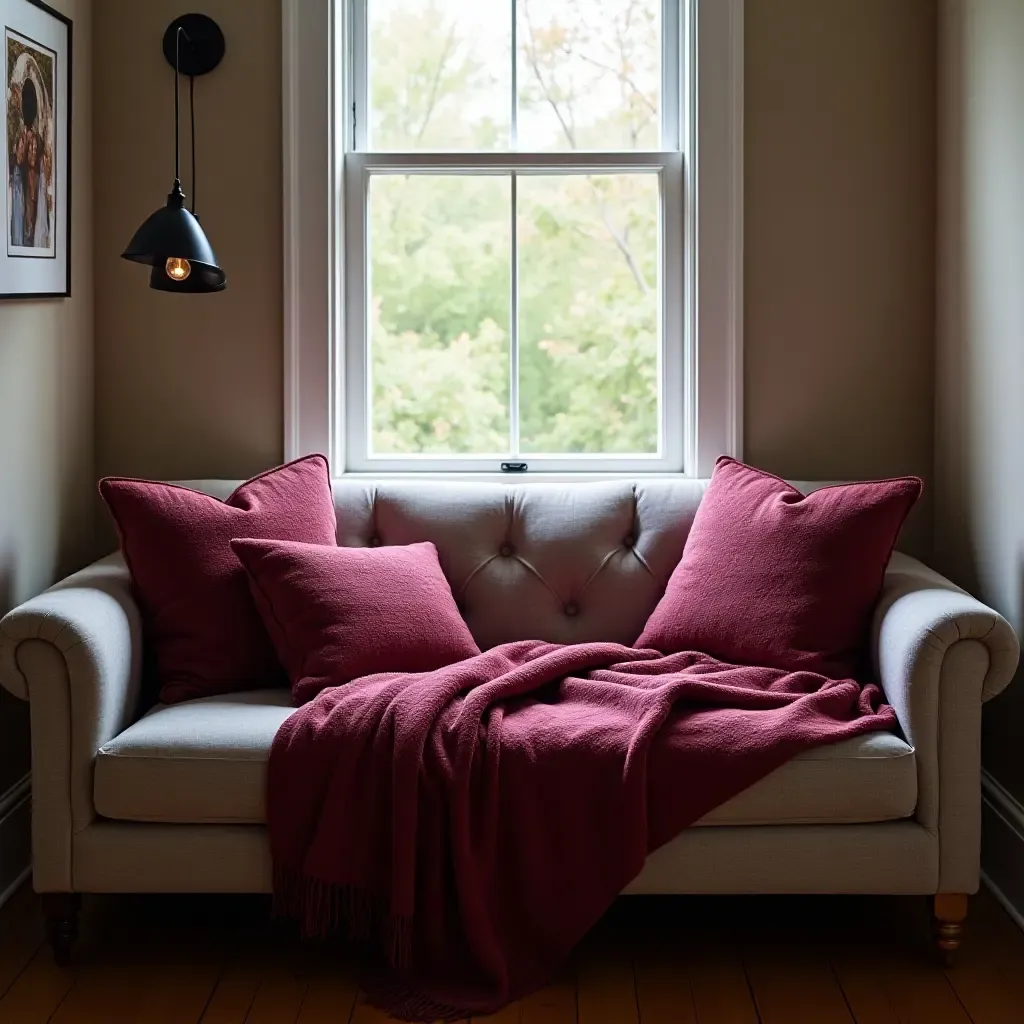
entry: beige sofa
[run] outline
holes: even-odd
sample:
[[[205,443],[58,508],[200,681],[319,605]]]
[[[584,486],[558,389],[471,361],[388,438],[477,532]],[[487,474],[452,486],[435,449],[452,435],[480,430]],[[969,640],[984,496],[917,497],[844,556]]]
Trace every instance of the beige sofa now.
[[[140,711],[141,625],[122,558],[112,554],[8,614],[0,624],[0,683],[32,705],[34,885],[44,895],[54,951],[65,959],[75,934],[76,895],[82,892],[262,892],[270,889],[270,862],[263,820],[266,761],[274,732],[290,711],[286,691],[256,691]],[[1008,685],[1018,661],[1018,641],[1005,619],[912,558],[894,555],[870,637],[878,675],[899,719],[902,735],[876,734],[812,751],[785,765],[652,854],[628,893],[849,892],[934,894],[941,949],[956,950],[968,895],[979,887],[981,705]],[[562,642],[606,639],[629,643],[638,635],[679,558],[705,483],[691,479],[524,485],[339,481],[334,485],[341,545],[433,541],[466,619],[481,647],[527,637]],[[224,498],[235,484],[203,480],[192,485]]]

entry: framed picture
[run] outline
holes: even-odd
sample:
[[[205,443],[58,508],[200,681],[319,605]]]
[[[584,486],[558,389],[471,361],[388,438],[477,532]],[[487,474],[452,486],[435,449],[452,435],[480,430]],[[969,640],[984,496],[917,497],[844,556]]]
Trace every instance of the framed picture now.
[[[0,0],[0,55],[3,157],[0,161],[0,298],[70,297],[71,116],[72,22],[40,0]]]

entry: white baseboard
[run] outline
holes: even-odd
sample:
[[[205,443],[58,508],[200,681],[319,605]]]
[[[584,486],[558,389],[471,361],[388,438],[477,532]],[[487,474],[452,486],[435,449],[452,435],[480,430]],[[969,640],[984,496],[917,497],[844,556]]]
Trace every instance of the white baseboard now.
[[[31,817],[30,813],[31,795],[31,776],[27,774],[5,792],[0,794],[0,907],[4,904],[25,880],[31,871]]]
[[[1024,806],[990,774],[982,770],[982,880],[1018,926],[1024,931]]]

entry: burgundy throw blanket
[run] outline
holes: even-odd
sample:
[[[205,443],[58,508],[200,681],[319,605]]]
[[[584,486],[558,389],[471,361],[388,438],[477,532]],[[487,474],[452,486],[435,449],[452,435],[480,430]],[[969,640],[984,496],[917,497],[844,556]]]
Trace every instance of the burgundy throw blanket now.
[[[269,763],[268,816],[277,907],[314,935],[340,928],[376,947],[387,966],[367,983],[371,1000],[404,1019],[459,1018],[492,1011],[547,982],[574,946],[643,867],[646,854],[804,749],[896,725],[878,687],[801,672],[727,665],[699,653],[662,654],[605,643],[565,646],[526,641],[503,646],[432,673],[375,675],[322,692],[285,721],[275,739]]]

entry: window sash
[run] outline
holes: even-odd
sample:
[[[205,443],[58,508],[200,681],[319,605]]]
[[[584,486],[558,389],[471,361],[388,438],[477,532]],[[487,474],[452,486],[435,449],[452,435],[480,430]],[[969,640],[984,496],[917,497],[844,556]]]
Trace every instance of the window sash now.
[[[693,79],[693,32],[694,0],[661,0],[662,37],[660,107],[660,152],[685,152],[690,134],[690,113],[685,98],[693,92],[685,86]],[[370,58],[368,5],[373,0],[342,0],[344,7],[343,35],[347,42],[347,71],[344,138],[346,152],[368,152],[370,116],[369,64]],[[516,144],[518,113],[517,0],[508,0],[511,21],[510,136],[514,154]]]
[[[689,289],[684,254],[684,159],[677,153],[564,154],[480,154],[347,154],[345,159],[346,267],[344,424],[339,417],[336,450],[346,451],[346,466],[350,471],[435,472],[442,471],[499,472],[501,461],[526,461],[533,472],[680,472],[688,464],[684,441],[692,435],[690,385],[693,376],[685,343]],[[410,173],[489,173],[514,175],[553,173],[658,172],[660,188],[659,351],[659,453],[622,455],[499,452],[470,455],[408,455],[370,454],[372,404],[367,323],[370,250],[367,219],[369,182],[373,172]],[[518,348],[517,329],[514,325],[510,337],[510,413],[513,439],[518,437]],[[515,301],[517,267],[513,261],[510,300]]]

